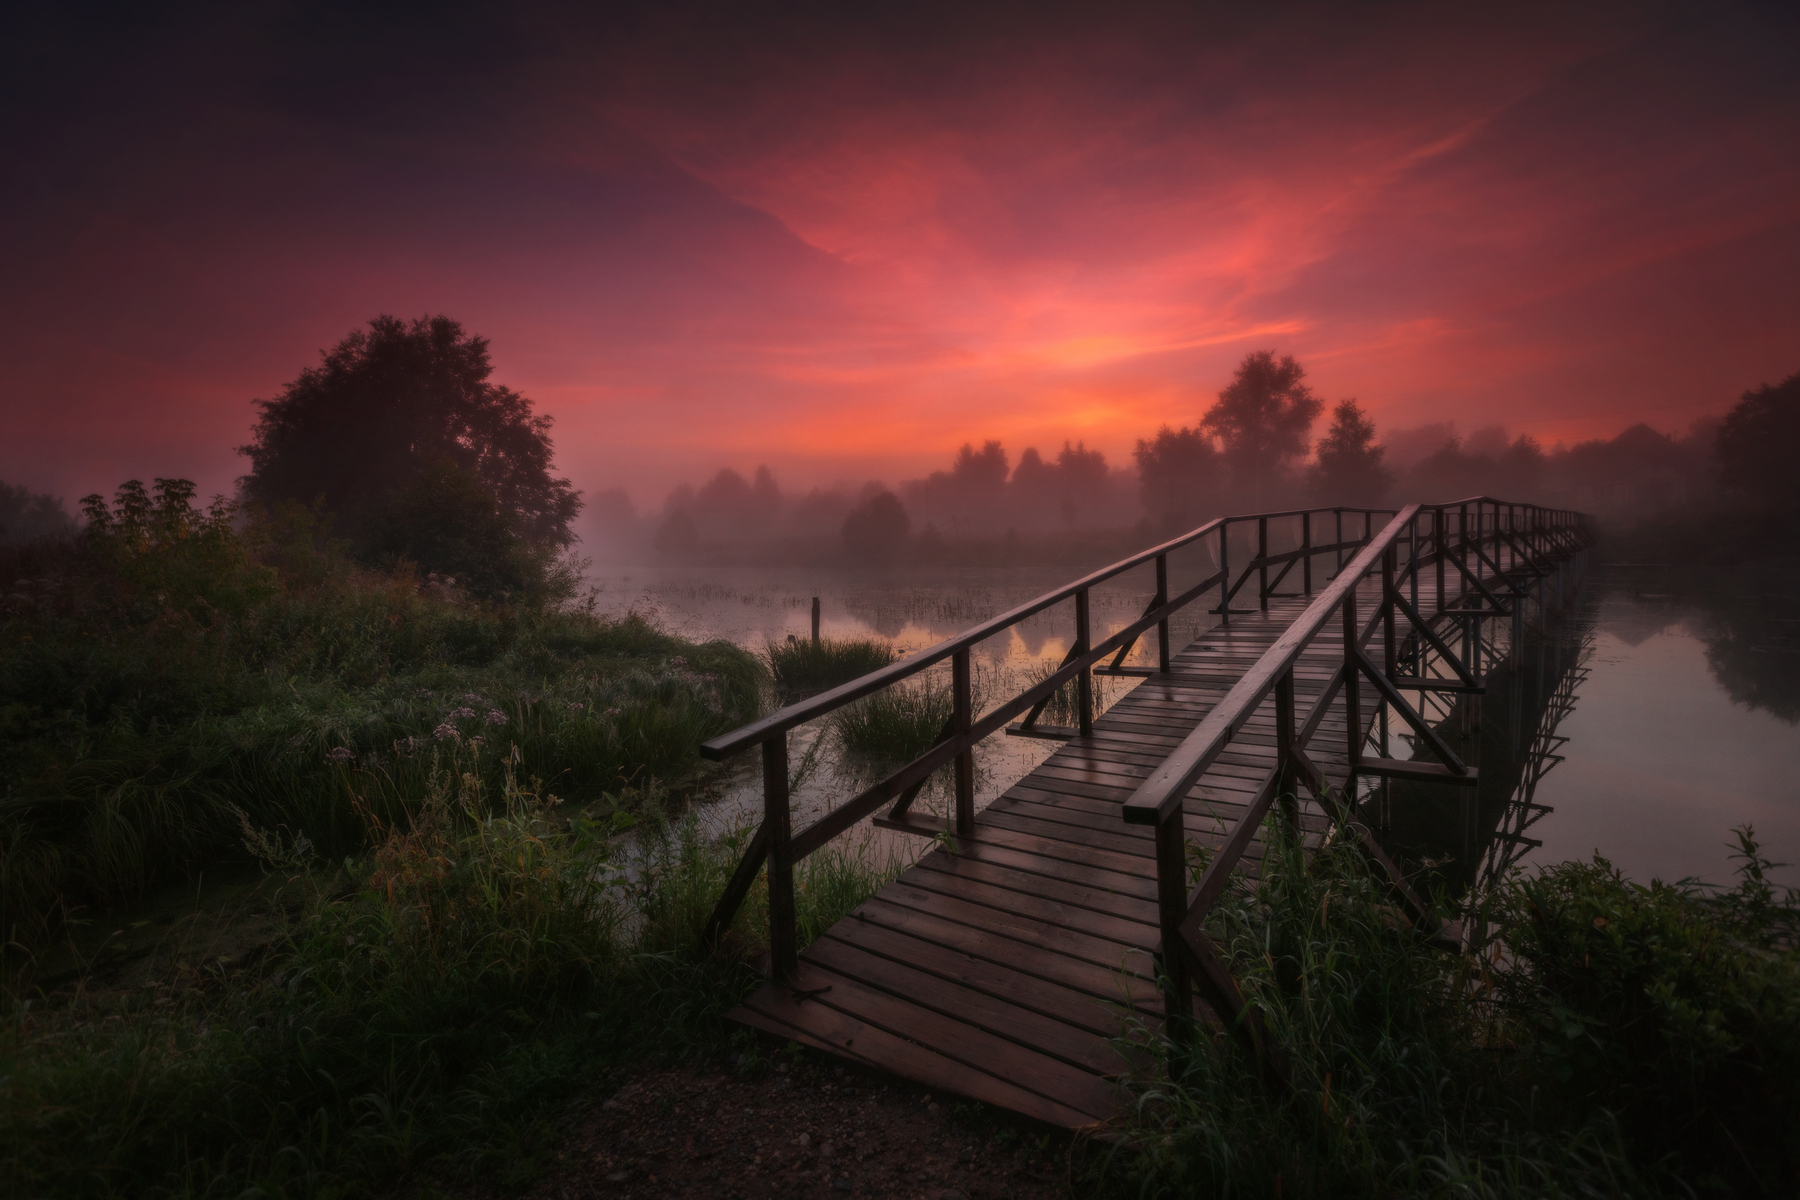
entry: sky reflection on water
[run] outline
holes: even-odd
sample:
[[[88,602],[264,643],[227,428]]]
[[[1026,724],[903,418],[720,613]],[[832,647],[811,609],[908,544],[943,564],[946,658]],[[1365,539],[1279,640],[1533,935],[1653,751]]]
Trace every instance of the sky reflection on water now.
[[[1586,680],[1579,686],[1574,709],[1560,724],[1563,758],[1539,782],[1534,799],[1556,810],[1531,826],[1530,835],[1544,843],[1521,860],[1536,865],[1600,853],[1637,881],[1697,876],[1719,884],[1732,880],[1731,828],[1753,823],[1769,858],[1800,864],[1800,662],[1793,635],[1800,626],[1800,598],[1772,593],[1684,602],[1641,592],[1636,580],[1601,574],[1590,580],[1581,619],[1593,622]],[[965,570],[929,577],[795,569],[642,567],[595,575],[608,611],[638,609],[684,637],[724,637],[755,651],[788,635],[809,636],[810,597],[821,595],[825,636],[882,636],[904,651],[921,648],[1066,581],[1070,573],[1044,569]],[[1033,661],[1060,659],[1068,644],[1072,616],[1057,608],[992,641],[977,658],[996,673],[1013,675]],[[979,805],[995,797],[1050,753],[1056,744],[996,736],[981,747]],[[1094,597],[1096,631],[1116,629],[1137,615],[1149,594],[1149,581],[1131,579]],[[795,797],[801,821],[833,805],[851,779],[826,769]],[[760,793],[750,771],[729,790],[723,813],[748,815]],[[1194,606],[1172,632],[1176,646],[1186,644],[1210,621]],[[1777,872],[1777,881],[1800,887],[1800,865]]]

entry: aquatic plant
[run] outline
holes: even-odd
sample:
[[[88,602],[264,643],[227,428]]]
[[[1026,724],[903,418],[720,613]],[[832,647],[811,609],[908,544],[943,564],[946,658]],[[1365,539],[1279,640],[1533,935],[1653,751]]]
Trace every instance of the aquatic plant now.
[[[785,642],[770,642],[765,649],[765,658],[777,689],[783,692],[822,691],[850,681],[892,663],[897,656],[888,641],[871,638],[822,638],[816,641],[791,637]]]

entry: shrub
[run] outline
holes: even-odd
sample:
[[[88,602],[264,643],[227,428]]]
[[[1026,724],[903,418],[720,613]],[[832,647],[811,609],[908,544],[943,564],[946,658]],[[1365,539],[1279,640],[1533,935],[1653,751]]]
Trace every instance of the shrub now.
[[[905,762],[917,757],[938,741],[954,710],[954,699],[949,679],[923,672],[837,710],[829,719],[842,747],[854,754],[885,762]]]
[[[1689,1178],[1710,1178],[1745,1191],[1800,1177],[1800,902],[1793,891],[1777,897],[1752,829],[1739,830],[1739,887],[1722,892],[1688,881],[1642,885],[1627,880],[1604,858],[1561,864],[1508,882],[1497,897],[1509,956],[1500,960],[1502,993],[1535,1028],[1531,1052],[1553,1087],[1574,1110],[1614,1112],[1634,1149],[1650,1158],[1677,1154]]]

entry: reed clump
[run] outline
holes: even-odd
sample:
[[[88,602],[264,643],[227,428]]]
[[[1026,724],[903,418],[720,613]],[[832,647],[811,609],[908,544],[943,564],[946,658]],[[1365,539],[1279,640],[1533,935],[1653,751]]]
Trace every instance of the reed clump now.
[[[491,1177],[502,1192],[541,1170],[554,1134],[545,1120],[567,1098],[643,1061],[703,1053],[721,1057],[732,1039],[719,1016],[760,982],[751,965],[767,925],[766,888],[754,888],[718,951],[701,945],[700,930],[737,858],[733,844],[704,837],[697,820],[666,821],[652,802],[637,815],[602,805],[573,813],[538,780],[520,777],[520,753],[493,754],[500,787],[490,791],[484,750],[457,744],[429,752],[424,798],[401,820],[366,815],[370,849],[338,872],[297,873],[289,883],[309,896],[301,914],[261,963],[233,974],[190,970],[184,986],[51,1009],[9,1000],[0,1023],[0,1166],[12,1194],[82,1196],[171,1194],[388,1195],[399,1179]],[[797,871],[796,903],[803,940],[830,926],[897,873],[865,849],[823,849]]]
[[[891,664],[897,658],[893,648],[887,641],[871,638],[822,638],[816,641],[791,637],[785,642],[772,642],[767,645],[765,657],[777,690],[784,693],[818,692],[835,687]]]
[[[906,762],[925,752],[942,737],[954,711],[954,694],[950,677],[941,671],[926,671],[851,703],[830,715],[831,727],[841,748],[854,756],[885,763]],[[971,713],[980,713],[986,688],[979,673],[972,681]]]

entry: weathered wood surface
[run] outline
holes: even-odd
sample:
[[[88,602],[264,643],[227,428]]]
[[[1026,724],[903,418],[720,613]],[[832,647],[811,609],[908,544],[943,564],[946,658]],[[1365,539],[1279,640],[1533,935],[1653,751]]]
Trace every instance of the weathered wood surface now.
[[[934,850],[801,953],[795,987],[764,986],[728,1015],[735,1021],[864,1063],[930,1088],[986,1101],[1059,1126],[1076,1128],[1113,1117],[1118,1097],[1112,1081],[1129,1067],[1119,1041],[1133,1023],[1154,1030],[1163,1011],[1152,960],[1159,938],[1153,829],[1123,822],[1122,804],[1303,610],[1309,598],[1271,599],[1269,612],[1235,616],[1174,655],[1171,673],[1146,678],[1094,722],[1093,736],[1071,740],[977,816],[974,836]],[[1274,695],[1190,791],[1183,805],[1190,842],[1217,846],[1275,763]],[[1304,715],[1344,660],[1340,635],[1333,626],[1309,645],[1296,669],[1296,703]],[[1325,718],[1309,753],[1334,787],[1348,779],[1348,738],[1341,698]],[[1316,836],[1327,825],[1322,811],[1303,800],[1301,823]],[[1380,581],[1368,580],[1358,594],[1375,602]],[[1260,842],[1245,855],[1252,874],[1261,858]],[[1385,652],[1378,632],[1369,652]]]

